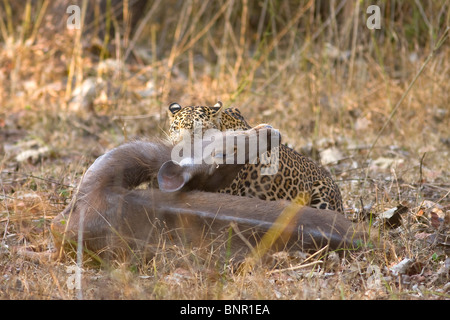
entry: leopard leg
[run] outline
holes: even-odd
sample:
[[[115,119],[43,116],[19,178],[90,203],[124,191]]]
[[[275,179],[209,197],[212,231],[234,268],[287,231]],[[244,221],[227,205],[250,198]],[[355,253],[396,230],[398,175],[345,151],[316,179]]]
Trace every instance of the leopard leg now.
[[[324,181],[320,180],[314,182],[311,190],[311,197],[310,206],[315,208],[332,210],[340,212],[344,211],[340,192],[337,186],[329,181]]]

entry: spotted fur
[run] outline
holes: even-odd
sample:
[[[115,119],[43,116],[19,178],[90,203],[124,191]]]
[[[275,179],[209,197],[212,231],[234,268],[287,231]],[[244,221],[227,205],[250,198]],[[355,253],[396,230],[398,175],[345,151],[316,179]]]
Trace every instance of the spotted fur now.
[[[266,165],[259,163],[254,165],[248,164],[240,171],[229,187],[223,189],[218,192],[258,198],[265,200],[278,200],[282,199],[291,200],[301,204],[317,208],[343,211],[341,193],[328,171],[311,160],[285,145],[279,145],[279,154],[279,164],[277,173],[273,175],[261,175],[261,168]],[[171,121],[169,132],[170,139],[175,143],[181,140],[183,130],[188,130],[192,135],[195,122],[201,123],[203,131],[210,129],[217,129],[222,131],[231,130],[246,130],[251,128],[237,108],[228,108],[224,110],[221,102],[212,107],[206,106],[190,106],[182,107],[176,103],[171,104],[169,108],[169,114]]]

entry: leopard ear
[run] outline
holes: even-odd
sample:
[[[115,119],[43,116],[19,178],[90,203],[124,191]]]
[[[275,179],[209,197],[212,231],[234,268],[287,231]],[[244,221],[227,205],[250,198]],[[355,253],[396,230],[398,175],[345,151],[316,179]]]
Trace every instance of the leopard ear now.
[[[218,115],[220,115],[223,110],[223,103],[220,101],[218,101],[212,108],[215,112],[214,114],[217,116]]]
[[[176,103],[171,103],[169,107],[169,110],[173,115],[180,111],[182,107],[181,106],[181,105],[175,102]]]

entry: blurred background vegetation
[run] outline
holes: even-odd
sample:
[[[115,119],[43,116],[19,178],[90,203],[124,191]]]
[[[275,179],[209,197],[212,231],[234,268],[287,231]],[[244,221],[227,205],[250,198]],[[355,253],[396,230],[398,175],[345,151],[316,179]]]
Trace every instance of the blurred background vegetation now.
[[[253,109],[246,115],[260,121],[262,115],[281,119],[274,119],[280,126],[292,111],[302,110],[302,120],[289,125],[304,134],[312,133],[297,126],[307,126],[310,119],[319,127],[324,116],[327,124],[344,126],[350,122],[347,116],[358,117],[360,113],[376,112],[363,110],[368,100],[378,100],[377,92],[389,99],[376,106],[388,112],[396,102],[396,90],[402,91],[445,31],[449,20],[449,1],[346,1],[342,0],[306,1],[267,0],[191,1],[113,1],[5,1],[1,2],[0,39],[2,46],[0,72],[2,106],[9,110],[19,107],[44,111],[50,108],[53,115],[71,110],[68,105],[75,89],[80,87],[86,79],[92,78],[96,84],[94,93],[81,102],[100,113],[111,115],[137,115],[142,113],[141,105],[147,106],[145,114],[153,112],[156,105],[159,117],[164,117],[166,106],[173,100],[183,104],[214,104],[219,97],[228,105],[235,103],[244,109]],[[77,4],[85,14],[82,33],[66,28],[70,14],[66,12],[69,4]],[[367,7],[374,4],[381,8],[381,30],[370,30],[366,27]],[[448,97],[445,86],[436,86],[433,96]],[[444,61],[449,51],[441,50],[441,56],[434,59]],[[135,88],[143,84],[141,94],[135,97]],[[343,96],[352,93],[357,95],[347,102]],[[54,92],[48,96],[46,89],[51,83]],[[442,108],[433,103],[426,108]],[[438,73],[448,71],[445,66]]]
[[[0,142],[8,141],[6,149],[11,150],[16,141],[33,139],[48,150],[51,158],[71,156],[73,151],[94,157],[123,141],[138,136],[164,136],[167,129],[167,106],[175,101],[183,105],[214,105],[219,98],[227,106],[238,106],[251,124],[266,122],[282,130],[284,142],[319,159],[323,150],[332,147],[341,148],[340,154],[325,162],[335,163],[345,157],[359,159],[348,147],[361,150],[377,141],[377,147],[408,150],[416,160],[432,149],[440,159],[439,150],[449,147],[449,46],[447,41],[450,13],[448,0],[422,1],[362,1],[330,0],[290,1],[284,0],[156,1],[45,1],[17,1],[1,0],[0,5],[0,130]],[[367,8],[374,4],[380,7],[381,28],[372,30],[367,27]],[[428,57],[439,46],[399,109],[394,108]],[[74,13],[67,8],[74,4],[80,8],[81,30],[67,28]],[[369,164],[366,160],[353,166],[364,168]]]

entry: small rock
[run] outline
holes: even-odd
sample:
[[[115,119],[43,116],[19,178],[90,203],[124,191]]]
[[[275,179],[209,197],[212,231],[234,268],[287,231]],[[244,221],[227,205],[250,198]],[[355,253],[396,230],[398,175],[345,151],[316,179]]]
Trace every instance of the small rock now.
[[[325,164],[335,163],[344,158],[344,157],[342,153],[338,148],[334,147],[330,147],[320,152],[320,156],[322,164],[327,165]]]
[[[409,258],[406,258],[394,266],[390,268],[390,272],[391,271],[393,275],[398,276],[396,275],[406,274],[414,262],[414,260]]]

